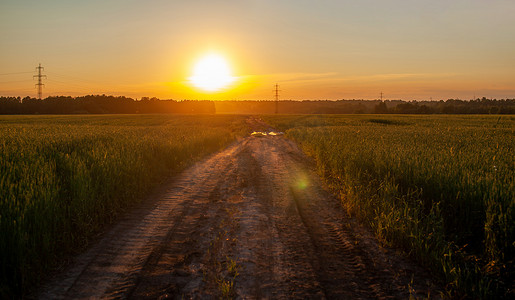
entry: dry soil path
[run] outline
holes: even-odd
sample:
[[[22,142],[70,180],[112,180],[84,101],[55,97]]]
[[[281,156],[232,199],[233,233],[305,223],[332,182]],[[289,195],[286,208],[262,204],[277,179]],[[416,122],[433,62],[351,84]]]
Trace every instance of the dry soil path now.
[[[430,279],[424,271],[393,251],[380,246],[368,231],[362,228],[341,209],[337,199],[325,190],[310,161],[293,142],[281,136],[250,136],[234,143],[224,150],[209,157],[183,172],[167,186],[166,191],[157,194],[142,207],[131,213],[104,235],[100,241],[83,254],[65,271],[44,287],[38,298],[49,299],[122,298],[147,299],[168,298],[231,298],[256,299],[267,298],[363,299],[425,297],[439,297]],[[266,126],[260,120],[250,119],[248,123],[256,128]]]

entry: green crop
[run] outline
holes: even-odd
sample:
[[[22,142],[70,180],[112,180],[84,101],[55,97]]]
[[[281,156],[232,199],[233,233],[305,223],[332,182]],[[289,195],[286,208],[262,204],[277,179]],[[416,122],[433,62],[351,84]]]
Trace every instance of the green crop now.
[[[0,298],[21,294],[39,280],[41,276],[61,261],[60,257],[86,246],[90,237],[117,217],[122,211],[143,198],[147,192],[168,177],[204,155],[223,148],[243,131],[243,117],[227,116],[114,115],[110,116],[0,116]]]
[[[372,228],[383,242],[404,248],[408,253],[443,277],[452,296],[463,295],[475,298],[507,297],[514,279],[515,239],[515,148],[515,118],[510,116],[354,116],[265,116],[265,120],[282,130],[286,130],[287,136],[297,141],[305,152],[315,158],[320,173],[339,196],[348,212],[358,217]]]

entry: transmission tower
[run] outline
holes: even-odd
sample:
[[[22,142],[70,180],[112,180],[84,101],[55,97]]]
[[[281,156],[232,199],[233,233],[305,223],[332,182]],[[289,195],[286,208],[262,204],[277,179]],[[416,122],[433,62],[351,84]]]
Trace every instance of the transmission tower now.
[[[275,91],[274,89],[275,95],[275,114],[278,114],[278,107],[279,95],[279,90],[280,92],[279,88],[278,90],[279,86],[278,84],[275,84]]]
[[[38,74],[33,76],[33,78],[38,78],[38,83],[34,85],[37,86],[38,90],[38,97],[41,101],[42,95],[42,88],[44,85],[42,82],[42,78],[46,78],[48,76],[40,74],[43,69],[44,71],[44,67],[40,66],[42,65],[40,63],[39,66],[35,68],[38,72]]]

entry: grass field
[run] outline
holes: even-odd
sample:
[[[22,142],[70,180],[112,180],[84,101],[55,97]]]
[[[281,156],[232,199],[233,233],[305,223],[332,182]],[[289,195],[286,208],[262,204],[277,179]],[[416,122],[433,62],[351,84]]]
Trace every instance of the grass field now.
[[[146,193],[174,172],[180,170],[202,156],[225,147],[244,131],[243,117],[233,116],[206,116],[115,115],[109,116],[0,116],[0,298],[20,293],[39,281],[40,276],[62,261],[61,256],[86,246],[89,238],[113,220],[126,208],[142,199]]]
[[[335,192],[341,196],[342,203],[348,211],[368,224],[385,243],[401,247],[444,279],[451,297],[464,296],[475,298],[509,297],[508,290],[513,294],[515,246],[515,155],[515,116],[327,116],[321,116],[265,116],[264,120],[282,130],[301,145],[304,151],[315,159],[320,173]]]

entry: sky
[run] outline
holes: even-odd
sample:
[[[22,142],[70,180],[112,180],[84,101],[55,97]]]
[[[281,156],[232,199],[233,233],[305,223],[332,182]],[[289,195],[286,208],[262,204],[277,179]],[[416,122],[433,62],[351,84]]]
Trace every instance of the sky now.
[[[279,84],[281,99],[378,99],[382,91],[384,99],[422,100],[489,98],[515,98],[515,0],[282,0],[190,0],[186,1],[162,0],[48,0],[44,1],[0,0],[0,96],[37,96],[34,76],[39,62],[44,67],[43,96],[100,94],[121,95],[137,98],[145,96],[164,99],[255,100],[273,99],[274,84]],[[192,85],[190,81],[195,63],[208,53],[216,53],[226,58],[235,80],[230,86],[216,91],[204,91]]]

